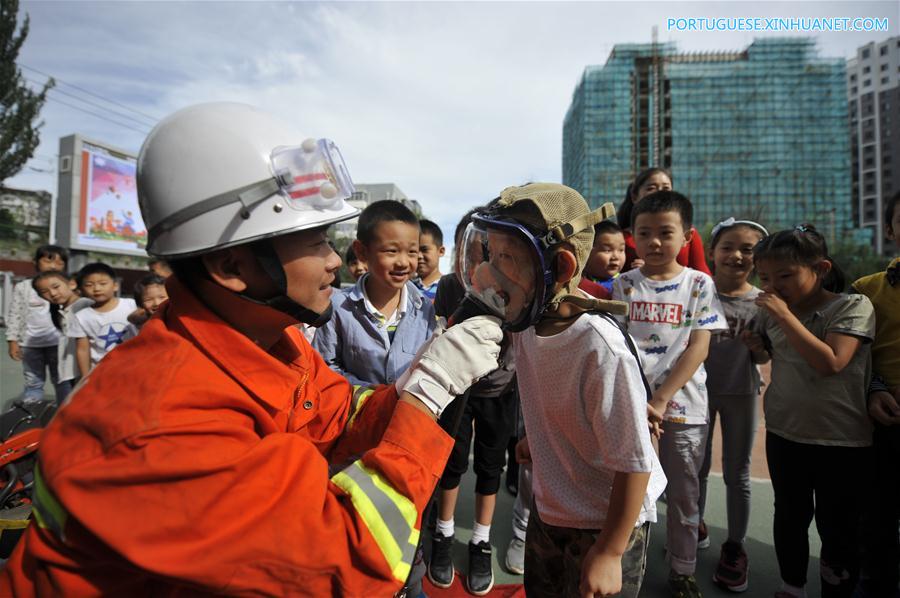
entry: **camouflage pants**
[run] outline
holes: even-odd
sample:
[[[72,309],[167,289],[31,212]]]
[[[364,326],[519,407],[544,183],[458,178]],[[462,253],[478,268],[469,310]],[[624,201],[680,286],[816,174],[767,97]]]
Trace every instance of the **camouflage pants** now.
[[[599,530],[586,530],[552,526],[541,521],[536,508],[532,506],[527,532],[525,548],[525,569],[524,588],[528,598],[555,597],[580,597],[579,588],[583,558],[594,543]],[[649,539],[649,522],[634,529],[625,553],[622,558],[622,591],[614,596],[625,598],[634,598],[638,596],[646,567],[646,558]]]

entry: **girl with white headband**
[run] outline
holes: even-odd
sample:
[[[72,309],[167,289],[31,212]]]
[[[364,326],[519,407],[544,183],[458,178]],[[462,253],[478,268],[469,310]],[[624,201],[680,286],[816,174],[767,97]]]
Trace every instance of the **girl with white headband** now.
[[[768,234],[763,225],[747,220],[736,220],[731,217],[713,227],[709,247],[709,263],[713,265],[713,280],[729,326],[727,330],[716,331],[711,337],[709,354],[705,362],[710,413],[706,455],[700,474],[700,510],[701,522],[698,537],[698,548],[709,547],[709,539],[703,519],[708,475],[711,465],[713,429],[718,415],[722,431],[722,467],[727,499],[728,539],[722,546],[720,557],[713,580],[727,589],[738,593],[748,588],[748,560],[743,544],[748,528],[750,508],[750,460],[756,427],[757,402],[760,386],[760,377],[757,364],[769,359],[764,352],[754,352],[741,340],[742,332],[751,330],[757,311],[755,300],[762,290],[748,282],[753,270],[753,247]]]

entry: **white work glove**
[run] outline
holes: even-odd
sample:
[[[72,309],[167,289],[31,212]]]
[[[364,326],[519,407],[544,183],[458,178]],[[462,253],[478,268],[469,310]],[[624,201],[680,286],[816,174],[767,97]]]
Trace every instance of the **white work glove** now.
[[[459,395],[463,394],[473,383],[497,368],[501,342],[503,337],[499,318],[491,316],[475,316],[457,324],[444,331],[439,328],[423,347],[409,368],[395,383],[398,393],[408,392],[422,401],[438,417],[445,407]]]

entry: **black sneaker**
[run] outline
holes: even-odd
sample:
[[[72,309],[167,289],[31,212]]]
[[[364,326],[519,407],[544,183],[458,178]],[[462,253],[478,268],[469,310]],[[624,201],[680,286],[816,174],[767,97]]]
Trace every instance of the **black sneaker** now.
[[[469,552],[469,565],[467,577],[467,585],[469,593],[479,596],[487,594],[492,588],[494,584],[494,579],[492,569],[492,550],[489,542],[482,542],[475,544],[470,542],[468,546]]]
[[[451,556],[451,550],[454,540],[454,536],[446,537],[439,533],[435,533],[432,539],[432,545],[431,558],[427,568],[427,575],[432,584],[443,589],[449,588],[452,584],[454,579],[454,569]]]

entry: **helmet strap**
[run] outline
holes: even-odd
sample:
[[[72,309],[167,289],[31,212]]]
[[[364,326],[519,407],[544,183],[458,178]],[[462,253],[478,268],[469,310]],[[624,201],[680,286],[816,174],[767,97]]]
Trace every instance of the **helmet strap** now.
[[[320,313],[312,310],[296,302],[287,295],[287,278],[280,260],[270,239],[263,239],[249,245],[257,261],[278,289],[279,293],[274,296],[264,300],[260,300],[241,294],[246,299],[266,305],[312,327],[320,327],[330,319],[332,314],[332,307],[330,303],[327,309]]]

